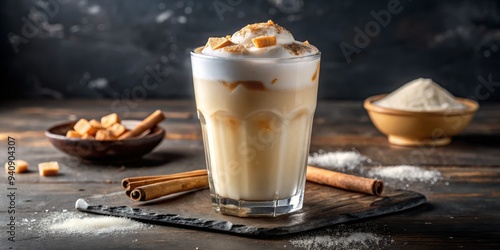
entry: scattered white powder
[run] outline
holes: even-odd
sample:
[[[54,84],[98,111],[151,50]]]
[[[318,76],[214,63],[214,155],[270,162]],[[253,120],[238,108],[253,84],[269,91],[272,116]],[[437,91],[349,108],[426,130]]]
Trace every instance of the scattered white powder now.
[[[113,233],[119,231],[127,231],[140,229],[144,226],[142,224],[132,220],[125,218],[117,217],[101,216],[103,217],[87,218],[71,218],[64,221],[60,223],[50,226],[49,230],[56,232],[71,234],[94,234],[96,235]]]
[[[442,178],[442,174],[437,170],[427,170],[414,166],[403,165],[399,166],[391,166],[377,167],[370,170],[367,174],[370,177],[377,177],[393,179],[397,179],[401,181],[417,181],[429,183],[433,184]]]
[[[358,247],[368,248],[370,246],[375,246],[379,243],[380,239],[375,235],[371,233],[355,233],[336,238],[332,238],[331,236],[316,236],[310,239],[306,240],[297,240],[290,242],[298,247],[303,247],[307,249],[332,249],[336,248],[341,249],[352,249],[355,245]]]
[[[330,152],[320,151],[309,156],[308,160],[308,164],[329,169],[340,172],[345,172],[361,176],[372,178],[381,179],[387,187],[399,189],[411,189],[416,191],[429,189],[429,184],[434,184],[443,178],[439,170],[427,170],[421,167],[404,165],[394,166],[380,166],[380,164],[363,155],[356,151],[342,151]]]
[[[350,171],[354,170],[359,167],[362,163],[366,162],[370,162],[369,158],[355,151],[350,151],[324,152],[320,151],[320,152],[311,154],[308,159],[308,164],[311,165],[328,168],[339,171]]]
[[[23,218],[21,224],[29,230],[42,234],[82,235],[99,235],[120,234],[131,233],[154,227],[149,225],[126,218],[89,214],[77,212],[50,212],[50,215],[39,220]]]
[[[376,105],[388,108],[411,111],[440,111],[454,109],[462,109],[466,107],[458,102],[453,95],[430,79],[419,78],[405,84],[390,94],[378,101],[374,102]]]
[[[389,245],[394,241],[390,239],[390,236],[386,236],[371,232],[375,230],[374,228],[357,229],[349,228],[341,224],[338,228],[322,230],[314,233],[311,233],[296,237],[290,240],[290,243],[294,246],[304,248],[308,250],[325,249],[379,249]]]

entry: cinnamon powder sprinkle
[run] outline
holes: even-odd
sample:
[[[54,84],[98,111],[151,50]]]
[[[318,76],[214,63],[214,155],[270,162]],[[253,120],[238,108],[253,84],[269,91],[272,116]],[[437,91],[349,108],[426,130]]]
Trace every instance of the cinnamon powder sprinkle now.
[[[231,45],[226,47],[220,48],[223,50],[227,52],[234,53],[245,53],[247,51],[245,47],[245,46],[237,44],[238,45]]]
[[[290,43],[292,44],[288,44],[282,45],[283,48],[298,56],[299,55],[304,54],[305,52],[309,53],[312,51],[311,47],[305,45],[300,43]]]
[[[276,78],[274,79],[273,79],[271,83],[274,84],[276,83],[278,79]]]
[[[236,32],[234,35],[240,35],[244,37],[248,34],[246,33],[252,33],[258,36],[266,35],[267,33],[268,27],[270,26],[274,27],[277,33],[280,34],[285,30],[284,28],[276,24],[270,20],[266,23],[258,23],[250,24],[246,26],[242,29]]]

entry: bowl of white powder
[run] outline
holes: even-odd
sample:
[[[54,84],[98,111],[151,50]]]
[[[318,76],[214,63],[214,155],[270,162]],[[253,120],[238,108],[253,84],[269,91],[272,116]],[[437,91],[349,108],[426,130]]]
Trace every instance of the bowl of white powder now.
[[[419,78],[403,85],[403,86],[389,94],[379,95],[367,98],[364,102],[364,107],[368,112],[370,119],[379,131],[388,136],[388,139],[391,144],[403,146],[416,146],[427,145],[440,146],[450,144],[452,136],[459,134],[470,122],[479,107],[478,103],[470,99],[456,98],[446,90],[430,79]]]

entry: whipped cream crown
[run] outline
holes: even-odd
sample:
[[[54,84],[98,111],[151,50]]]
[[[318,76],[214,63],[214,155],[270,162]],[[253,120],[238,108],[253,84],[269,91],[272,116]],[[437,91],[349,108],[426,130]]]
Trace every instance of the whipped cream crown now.
[[[207,55],[222,57],[240,57],[273,58],[289,58],[298,57],[316,54],[319,52],[317,48],[307,42],[303,42],[295,41],[294,37],[289,31],[269,20],[268,22],[262,23],[249,24],[233,34],[234,35],[221,38],[210,38],[207,44],[203,49],[201,53]]]

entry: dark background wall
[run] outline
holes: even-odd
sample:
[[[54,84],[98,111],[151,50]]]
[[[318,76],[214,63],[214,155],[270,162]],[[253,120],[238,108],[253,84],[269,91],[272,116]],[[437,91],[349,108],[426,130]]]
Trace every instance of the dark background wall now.
[[[492,0],[402,1],[388,0],[375,1],[329,0],[266,0],[254,1],[230,0],[188,1],[129,0],[5,0],[0,2],[1,71],[2,98],[131,98],[191,98],[193,94],[191,80],[189,51],[205,43],[208,36],[225,36],[247,24],[271,19],[290,30],[297,40],[308,40],[322,51],[322,58],[319,96],[324,99],[351,99],[360,100],[374,94],[388,92],[413,79],[420,77],[430,77],[457,96],[472,97],[481,101],[500,101],[500,2]],[[366,38],[356,40],[359,28]],[[378,22],[373,14],[383,16]]]

